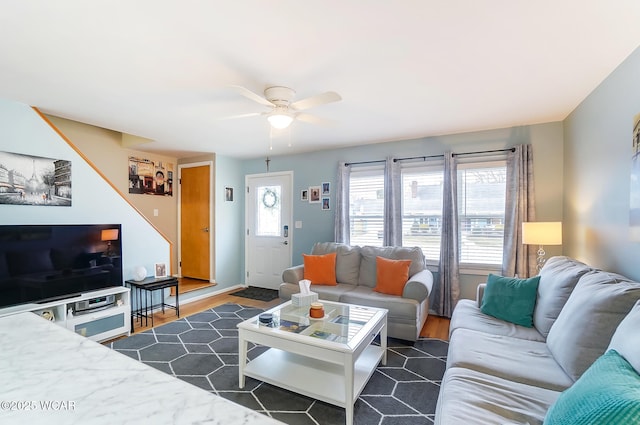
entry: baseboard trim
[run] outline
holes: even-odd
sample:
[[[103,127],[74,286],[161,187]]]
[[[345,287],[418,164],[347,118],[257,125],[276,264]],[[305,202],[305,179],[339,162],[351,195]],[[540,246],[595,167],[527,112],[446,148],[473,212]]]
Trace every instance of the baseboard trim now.
[[[201,294],[186,298],[180,297],[180,304],[182,305],[201,300],[210,297],[226,293],[231,291],[238,290],[246,288],[247,287],[243,285],[240,284],[229,287],[227,287],[205,292]]]

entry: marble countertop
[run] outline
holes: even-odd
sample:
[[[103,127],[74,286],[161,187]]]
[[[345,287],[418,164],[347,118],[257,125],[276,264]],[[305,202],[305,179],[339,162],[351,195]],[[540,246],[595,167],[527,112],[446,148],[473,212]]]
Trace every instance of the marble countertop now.
[[[280,422],[175,378],[43,319],[31,312],[0,317],[0,423],[48,424],[129,424],[152,423],[156,425],[167,424],[274,425]]]

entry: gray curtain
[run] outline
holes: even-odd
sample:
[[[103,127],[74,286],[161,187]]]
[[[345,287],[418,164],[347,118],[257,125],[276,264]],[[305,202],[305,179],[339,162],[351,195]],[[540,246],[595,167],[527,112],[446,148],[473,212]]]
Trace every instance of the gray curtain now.
[[[385,246],[402,246],[402,213],[401,209],[402,201],[402,196],[401,173],[400,164],[391,157],[387,157],[385,164],[384,186],[386,193],[384,199],[384,223],[383,242]]]
[[[339,162],[336,184],[337,188],[335,207],[335,242],[350,244],[350,232],[349,209],[349,178],[351,169],[351,165],[346,165],[345,162]]]
[[[459,232],[457,198],[457,167],[455,158],[451,152],[446,152],[444,157],[443,204],[441,234],[441,243],[439,269],[439,278],[434,282],[432,303],[431,308],[437,316],[450,317],[460,295],[459,272]]]
[[[504,245],[502,268],[502,275],[509,276],[529,277],[537,274],[535,251],[538,247],[530,247],[522,244],[522,222],[535,221],[535,207],[533,169],[533,156],[531,144],[516,146],[514,152],[509,153],[507,159],[507,180],[505,210]]]

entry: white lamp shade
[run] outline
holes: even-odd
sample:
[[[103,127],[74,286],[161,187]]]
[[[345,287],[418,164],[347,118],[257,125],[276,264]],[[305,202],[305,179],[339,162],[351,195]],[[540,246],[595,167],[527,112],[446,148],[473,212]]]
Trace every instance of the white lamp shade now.
[[[283,129],[288,127],[294,119],[289,115],[276,113],[268,116],[267,119],[272,127],[278,129]]]
[[[523,244],[542,245],[562,245],[562,222],[522,222],[522,236]]]

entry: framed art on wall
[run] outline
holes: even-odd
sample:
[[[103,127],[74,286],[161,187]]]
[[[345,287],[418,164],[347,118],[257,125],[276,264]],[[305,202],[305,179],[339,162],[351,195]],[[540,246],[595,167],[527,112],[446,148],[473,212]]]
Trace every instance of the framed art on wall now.
[[[640,114],[637,114],[634,118],[633,125],[631,163],[630,182],[630,205],[629,216],[630,236],[632,241],[640,241]]]
[[[308,201],[308,191],[307,189],[303,189],[302,191],[301,189],[301,201]]]
[[[160,161],[143,158],[129,157],[129,193],[134,194],[145,194],[167,196],[173,196],[173,178],[174,168],[173,164]]]
[[[0,204],[28,205],[41,206],[72,206],[71,161],[5,152],[0,152],[0,200]]]
[[[309,202],[312,203],[319,203],[320,201],[320,196],[321,190],[320,186],[311,186],[313,187],[309,187]]]

